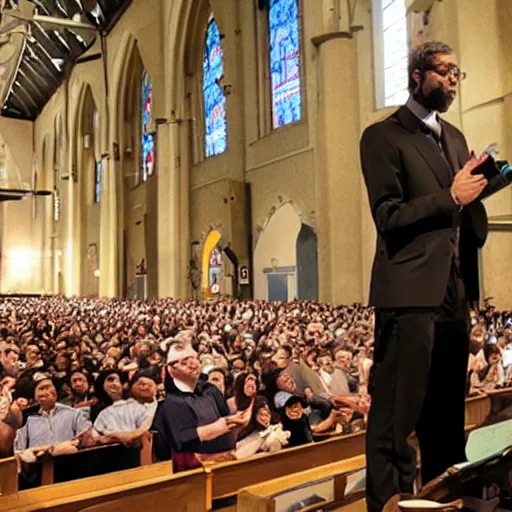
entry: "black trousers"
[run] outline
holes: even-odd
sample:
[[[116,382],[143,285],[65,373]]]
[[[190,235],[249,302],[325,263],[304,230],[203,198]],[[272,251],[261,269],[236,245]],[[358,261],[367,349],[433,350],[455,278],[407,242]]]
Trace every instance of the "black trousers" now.
[[[366,442],[367,481],[366,486],[368,512],[380,512],[389,498],[396,494],[412,494],[416,473],[416,452],[408,443],[409,436],[415,431],[420,445],[422,482],[424,484],[443,473],[451,465],[465,460],[465,446],[464,425],[466,377],[469,351],[469,310],[462,281],[453,265],[444,302],[439,308],[431,309],[416,308],[384,309],[376,310],[375,354],[370,383],[372,402],[369,414]]]

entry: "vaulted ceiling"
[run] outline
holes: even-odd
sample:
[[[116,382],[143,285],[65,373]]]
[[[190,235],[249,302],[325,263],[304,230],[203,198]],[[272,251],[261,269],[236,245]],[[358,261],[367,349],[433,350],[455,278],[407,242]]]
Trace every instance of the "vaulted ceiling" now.
[[[0,26],[0,95],[1,115],[33,121],[88,48],[92,45],[101,32],[108,32],[131,2],[131,0],[0,0],[0,5],[3,5]]]

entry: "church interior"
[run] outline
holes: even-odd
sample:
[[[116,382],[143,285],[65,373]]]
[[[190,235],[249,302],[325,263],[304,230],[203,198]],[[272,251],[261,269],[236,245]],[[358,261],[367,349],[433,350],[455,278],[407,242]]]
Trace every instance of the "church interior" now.
[[[377,237],[361,167],[360,140],[365,128],[392,115],[409,98],[409,53],[425,41],[442,41],[452,48],[464,73],[455,102],[442,117],[461,131],[475,154],[496,143],[501,158],[512,161],[512,0],[0,0],[0,511],[161,511],[289,512],[324,511],[365,512],[365,435],[371,403],[369,387],[375,350],[375,313],[368,301]],[[507,268],[512,255],[512,193],[506,188],[484,200],[489,226],[487,241],[478,254],[481,305],[471,310],[465,415],[467,461],[428,482],[414,479],[415,497],[397,494],[382,509],[389,512],[429,508],[486,511],[512,510],[512,285]],[[197,430],[185,406],[191,398],[205,403]],[[195,370],[199,380],[185,384]],[[410,445],[420,454],[414,434]]]

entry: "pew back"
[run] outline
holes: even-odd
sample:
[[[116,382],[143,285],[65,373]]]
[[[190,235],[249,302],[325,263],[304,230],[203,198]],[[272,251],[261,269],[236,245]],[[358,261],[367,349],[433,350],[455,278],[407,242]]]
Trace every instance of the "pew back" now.
[[[11,494],[16,493],[18,488],[18,482],[17,465],[16,461],[14,457],[0,459],[0,496],[3,496]]]
[[[362,491],[355,492],[346,497],[347,483],[349,475],[358,476],[354,473],[365,467],[365,457],[361,455],[352,458],[274,479],[241,489],[238,495],[238,512],[273,512],[277,510],[288,509],[290,505],[314,494],[324,496],[325,500],[321,505],[329,508],[335,505],[349,504],[362,499]],[[304,509],[309,508],[304,504]]]
[[[479,396],[470,397],[466,399],[465,406],[465,425],[474,425],[478,426],[486,419],[489,414],[491,410],[491,398],[487,395],[477,395]]]
[[[205,462],[204,466],[206,470],[212,473],[213,479],[213,499],[219,499],[235,495],[239,489],[280,477],[284,475],[288,475],[315,468],[361,455],[365,453],[365,432],[360,432],[355,434],[348,435],[294,448],[283,450],[276,453],[259,455],[246,459],[233,462],[215,463]]]
[[[49,486],[45,486],[0,497],[0,511],[26,511],[45,510],[46,504],[51,503],[58,497],[61,504],[66,502],[73,503],[74,499],[81,495],[98,492],[107,494],[120,486],[125,486],[137,488],[144,485],[148,482],[153,482],[158,479],[167,480],[172,474],[170,461],[95,477],[87,478]],[[77,511],[76,506],[73,510]]]

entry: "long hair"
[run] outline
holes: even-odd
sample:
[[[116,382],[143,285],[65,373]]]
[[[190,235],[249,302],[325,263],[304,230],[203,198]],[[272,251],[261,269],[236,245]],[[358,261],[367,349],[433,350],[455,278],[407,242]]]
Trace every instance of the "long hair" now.
[[[105,381],[111,374],[116,374],[119,378],[122,383],[122,377],[121,372],[115,369],[111,369],[100,372],[94,383],[94,392],[99,402],[107,406],[112,405],[113,401],[104,388]]]
[[[268,406],[268,402],[265,396],[260,395],[256,396],[252,411],[250,420],[248,424],[240,433],[238,437],[238,441],[248,436],[256,431],[263,431],[265,428],[257,422],[257,415],[260,409],[266,406]],[[271,424],[275,422],[271,412]]]
[[[236,408],[237,406],[237,411],[243,411],[247,409],[251,404],[252,399],[246,396],[244,392],[244,388],[246,380],[249,376],[253,376],[256,380],[256,394],[258,391],[258,382],[257,377],[254,373],[250,372],[241,372],[236,378],[233,386]]]

